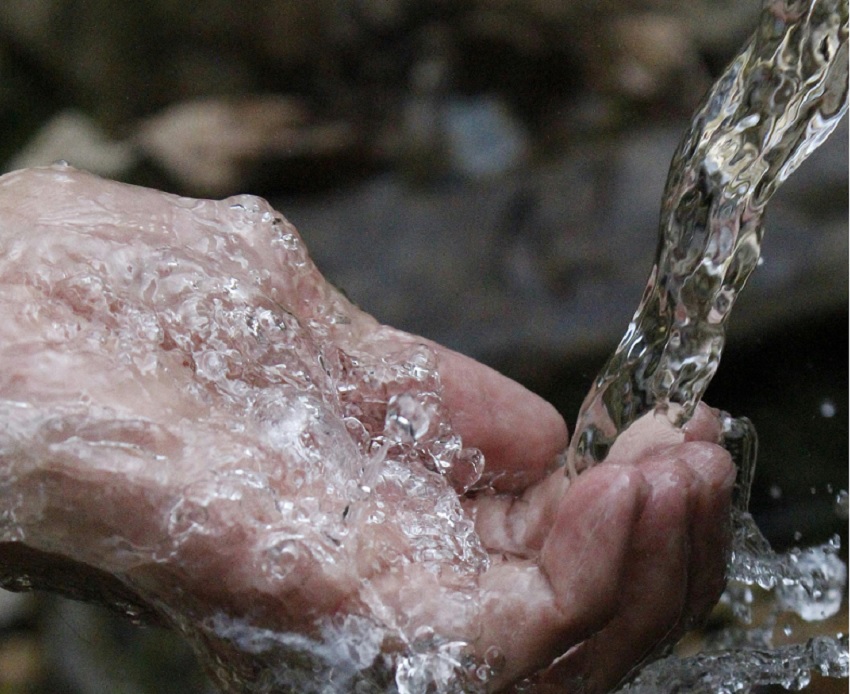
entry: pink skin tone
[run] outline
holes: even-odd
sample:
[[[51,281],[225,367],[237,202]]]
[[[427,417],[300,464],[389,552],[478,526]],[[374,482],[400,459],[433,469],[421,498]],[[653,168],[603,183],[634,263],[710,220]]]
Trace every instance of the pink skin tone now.
[[[568,444],[567,425],[551,405],[488,367],[424,339],[381,326],[331,288],[308,259],[292,226],[282,223],[298,248],[276,251],[262,234],[229,236],[188,223],[189,202],[157,192],[107,182],[70,169],[46,169],[0,178],[0,400],[28,403],[21,411],[58,412],[62,433],[19,450],[0,433],[0,483],[14,479],[13,490],[42,505],[43,512],[23,521],[26,542],[43,551],[68,551],[74,559],[123,575],[144,596],[177,605],[176,592],[194,595],[199,612],[225,608],[231,615],[247,614],[264,627],[308,633],[321,617],[349,613],[391,620],[408,637],[425,625],[448,638],[464,640],[481,661],[496,647],[505,657],[488,689],[504,692],[528,677],[540,692],[603,692],[618,684],[638,663],[705,617],[723,590],[734,467],[719,442],[718,413],[702,405],[684,431],[675,430],[664,417],[646,416],[620,438],[606,462],[571,480],[553,462]],[[385,358],[413,345],[425,345],[435,353],[445,411],[464,444],[484,451],[487,475],[497,493],[458,495],[491,561],[472,583],[458,584],[449,568],[436,574],[411,561],[391,568],[385,556],[411,552],[389,505],[381,525],[360,524],[330,564],[302,552],[284,576],[270,576],[255,568],[264,539],[255,522],[271,513],[260,500],[250,519],[241,518],[239,508],[223,505],[207,509],[220,533],[173,545],[162,539],[170,527],[160,511],[213,465],[227,471],[226,457],[250,444],[259,424],[246,415],[243,430],[228,429],[236,414],[218,391],[201,389],[184,352],[163,338],[138,363],[120,359],[120,313],[129,301],[160,317],[178,305],[164,278],[156,290],[135,283],[131,270],[166,250],[184,254],[206,273],[245,278],[249,270],[269,273],[238,300],[263,309],[283,304],[304,323],[315,320],[313,336],[327,350]],[[295,453],[276,451],[276,492],[296,505],[321,493],[321,485],[292,486]],[[204,265],[207,250],[231,242],[249,263]],[[133,547],[147,547],[158,560],[132,559],[107,542],[118,529]],[[159,467],[141,463],[124,443],[158,454]],[[73,280],[83,272],[100,278],[89,294]],[[204,203],[210,219],[225,214],[227,203]],[[101,412],[120,412],[125,424],[116,429]],[[272,384],[243,374],[256,393]],[[105,438],[118,443],[104,449],[87,443]],[[272,454],[260,446],[257,465]],[[332,459],[337,448],[321,441]]]

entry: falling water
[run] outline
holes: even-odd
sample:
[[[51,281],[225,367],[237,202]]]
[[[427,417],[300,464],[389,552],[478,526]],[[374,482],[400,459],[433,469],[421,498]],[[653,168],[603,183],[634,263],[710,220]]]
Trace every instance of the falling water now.
[[[674,156],[663,197],[658,252],[641,303],[620,344],[595,381],[579,415],[568,463],[576,471],[603,460],[617,436],[639,417],[651,410],[666,413],[677,426],[687,422],[717,369],[724,342],[726,323],[734,302],[758,262],[763,232],[762,220],[766,204],[779,185],[827,138],[847,110],[847,0],[767,0],[757,32],[709,92]]]
[[[758,30],[710,91],[673,158],[662,205],[659,243],[655,263],[638,309],[621,342],[596,379],[583,404],[567,461],[570,475],[603,460],[619,434],[646,412],[664,413],[677,427],[687,423],[718,367],[731,308],[759,260],[765,206],[776,189],[832,131],[847,110],[848,0],[766,0]],[[733,517],[734,541],[728,572],[730,582],[723,599],[740,623],[720,632],[707,649],[689,658],[670,656],[647,667],[625,689],[632,691],[736,692],[771,683],[798,690],[808,684],[812,671],[835,678],[849,676],[847,635],[819,636],[802,644],[775,646],[773,634],[781,614],[794,612],[805,621],[822,620],[839,612],[848,570],[838,557],[838,538],[821,546],[779,554],[770,549],[747,510],[758,445],[755,430],[749,420],[724,416],[724,443],[739,468]],[[754,590],[773,591],[767,617],[754,625],[750,607]]]

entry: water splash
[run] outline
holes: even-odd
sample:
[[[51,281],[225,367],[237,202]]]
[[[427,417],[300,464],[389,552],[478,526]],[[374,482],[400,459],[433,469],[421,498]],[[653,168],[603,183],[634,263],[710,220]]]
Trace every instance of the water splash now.
[[[671,656],[646,667],[633,682],[622,690],[635,694],[656,694],[660,692],[688,692],[694,694],[730,694],[748,691],[754,686],[776,684],[792,690],[801,690],[811,682],[811,671],[827,677],[848,677],[848,640],[845,635],[833,640],[826,637],[816,637],[803,644],[794,644],[774,649],[743,646],[712,653],[700,653],[689,658],[681,659]]]
[[[726,324],[731,308],[759,259],[764,208],[775,190],[830,133],[847,110],[847,59],[848,9],[846,0],[766,0],[758,30],[708,94],[674,156],[664,193],[657,256],[640,305],[619,346],[597,377],[581,409],[568,459],[571,472],[603,461],[617,436],[639,417],[652,409],[666,413],[677,426],[688,421],[716,371],[724,344]]]
[[[823,545],[779,553],[773,550],[744,506],[749,487],[740,483],[741,478],[751,480],[752,466],[739,475],[738,495],[733,513],[733,549],[727,569],[728,585],[719,603],[731,612],[732,622],[720,630],[707,635],[699,653],[686,657],[674,654],[649,664],[617,692],[624,693],[688,692],[694,694],[721,694],[753,691],[754,687],[775,684],[794,691],[808,687],[814,671],[823,677],[846,678],[850,675],[850,643],[846,634],[820,635],[801,643],[776,643],[793,635],[793,629],[784,617],[792,613],[805,622],[821,621],[836,615],[841,608],[847,580],[847,568],[838,555],[840,544],[838,536]],[[754,606],[759,601],[761,616],[756,620]],[[755,462],[754,448],[749,448],[751,464]]]

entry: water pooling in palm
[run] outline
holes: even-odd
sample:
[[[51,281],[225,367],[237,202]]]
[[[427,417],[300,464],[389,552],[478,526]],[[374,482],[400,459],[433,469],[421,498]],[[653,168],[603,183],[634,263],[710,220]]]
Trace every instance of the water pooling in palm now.
[[[717,369],[724,344],[726,325],[733,304],[759,260],[765,206],[776,189],[832,131],[847,110],[848,0],[766,0],[757,32],[710,90],[673,158],[662,202],[659,243],[656,259],[640,305],[619,346],[595,380],[581,408],[567,463],[572,474],[602,461],[619,434],[648,411],[666,414],[675,425],[687,423]],[[748,448],[746,438],[753,435],[746,420],[728,421],[730,446]],[[739,503],[747,501],[745,483]]]

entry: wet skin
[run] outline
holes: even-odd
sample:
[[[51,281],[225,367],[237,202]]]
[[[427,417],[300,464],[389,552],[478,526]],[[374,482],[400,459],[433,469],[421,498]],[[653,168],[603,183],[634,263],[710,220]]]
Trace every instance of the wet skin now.
[[[553,463],[568,442],[567,426],[554,408],[526,389],[476,361],[421,338],[380,325],[329,286],[302,250],[274,250],[263,234],[226,234],[217,226],[192,223],[197,208],[176,197],[104,181],[69,169],[33,171],[0,179],[0,402],[15,403],[14,426],[0,431],[0,484],[41,510],[19,517],[24,541],[36,549],[58,553],[121,576],[146,600],[180,611],[188,594],[195,617],[223,610],[273,630],[312,634],[321,619],[354,613],[392,626],[405,640],[424,629],[467,643],[477,660],[501,653],[490,691],[507,690],[526,677],[542,692],[602,692],[614,686],[640,662],[705,617],[723,590],[734,468],[719,441],[718,414],[703,405],[684,431],[674,430],[664,417],[647,416],[620,438],[605,462],[571,481]],[[189,351],[199,349],[192,316],[211,314],[222,301],[215,292],[196,296],[192,315],[184,315],[185,285],[171,287],[162,272],[157,288],[139,281],[136,270],[176,257],[202,288],[205,278],[235,278],[252,287],[232,300],[253,310],[286,306],[300,325],[289,337],[307,354],[354,354],[389,362],[417,345],[434,352],[446,415],[465,444],[484,451],[489,492],[455,493],[489,556],[489,565],[462,582],[448,565],[436,572],[406,558],[413,550],[388,495],[382,524],[352,524],[333,561],[323,562],[308,545],[325,541],[293,523],[305,546],[282,576],[263,572],[257,563],[265,540],[256,520],[269,513],[261,503],[245,512],[252,491],[245,486],[242,506],[211,505],[203,514],[210,532],[172,543],[168,514],[179,496],[212,468],[223,474],[243,466],[233,452],[249,446],[278,496],[296,509],[308,501],[343,511],[345,503],[319,482],[292,483],[301,459],[293,449],[272,450],[251,440],[264,424],[238,392],[221,384],[248,383],[254,404],[266,388],[277,407],[299,399],[298,389],[273,382],[247,362],[209,388]],[[330,436],[313,442],[327,465],[340,458],[338,440]],[[128,333],[128,307],[147,321],[154,337]],[[252,347],[239,336],[223,337],[227,354],[250,355]],[[326,431],[346,431],[332,407],[320,414]],[[229,204],[212,203],[201,212],[211,220],[226,217]],[[314,436],[316,421],[302,420],[303,434]],[[369,382],[362,390],[381,395],[381,383]],[[295,230],[281,221],[292,244],[299,244]],[[384,561],[389,549],[403,558],[394,564]],[[234,246],[220,259],[215,248]]]

